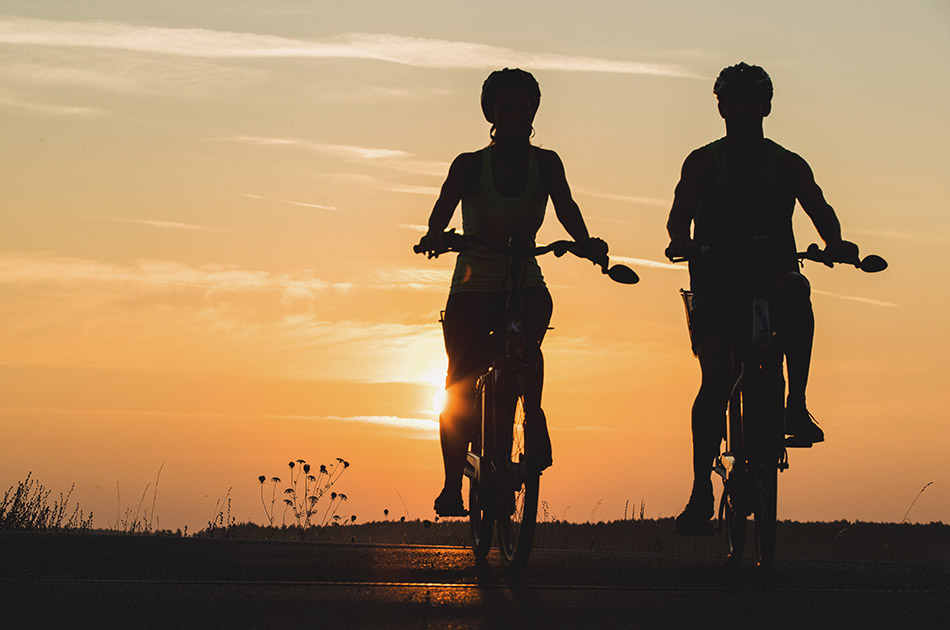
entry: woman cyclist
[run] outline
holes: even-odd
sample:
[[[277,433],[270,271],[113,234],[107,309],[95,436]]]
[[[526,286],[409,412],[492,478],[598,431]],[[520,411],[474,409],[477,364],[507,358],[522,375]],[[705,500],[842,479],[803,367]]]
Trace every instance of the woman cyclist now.
[[[532,247],[543,220],[548,197],[552,200],[558,220],[591,260],[607,262],[607,243],[590,237],[577,203],[573,200],[560,157],[553,151],[531,146],[532,124],[540,102],[540,86],[531,74],[517,68],[493,71],[482,85],[481,108],[490,126],[490,145],[478,151],[461,154],[454,160],[430,216],[426,233],[419,245],[433,256],[445,251],[443,233],[461,201],[463,233],[490,245]],[[445,409],[440,416],[440,436],[445,476],[444,486],[433,507],[439,516],[464,516],[461,487],[467,448],[475,429],[474,404],[476,379],[492,364],[491,332],[504,326],[505,302],[505,278],[510,259],[482,245],[459,253],[444,314],[443,329],[448,362]],[[527,258],[522,269],[525,337],[533,342],[540,363],[540,344],[552,315],[552,301],[535,258]],[[536,463],[539,470],[551,465],[550,441]]]

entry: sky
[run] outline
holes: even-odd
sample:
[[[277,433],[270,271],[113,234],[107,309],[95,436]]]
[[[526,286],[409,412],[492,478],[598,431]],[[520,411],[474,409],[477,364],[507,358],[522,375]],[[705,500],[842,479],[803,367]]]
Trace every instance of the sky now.
[[[550,517],[580,522],[628,517],[643,507],[647,518],[674,516],[687,500],[691,475],[689,412],[699,381],[699,365],[691,355],[678,289],[688,285],[687,270],[664,263],[665,223],[682,162],[690,151],[725,134],[711,88],[720,68],[743,61],[763,66],[773,78],[775,95],[765,134],[807,159],[850,240],[891,262],[881,275],[808,265],[818,326],[807,401],[828,437],[819,447],[794,451],[780,481],[779,517],[798,520],[950,521],[950,474],[944,460],[950,434],[946,330],[950,187],[950,6],[944,0],[803,2],[555,1],[496,2],[273,0],[0,2],[0,219],[0,490],[32,475],[55,493],[68,491],[102,528],[153,507],[158,527],[201,529],[229,499],[236,520],[265,521],[258,475],[287,477],[289,460],[351,463],[335,488],[349,497],[338,513],[364,520],[429,517],[442,480],[435,402],[446,364],[439,323],[454,260],[412,254],[452,158],[487,145],[489,127],[478,105],[481,82],[494,68],[521,67],[534,73],[543,91],[534,142],[558,153],[591,232],[609,241],[611,256],[640,272],[640,285],[618,286],[577,258],[540,261],[556,305],[546,355],[545,409],[551,425],[555,464],[542,478],[541,493]],[[819,238],[799,207],[794,224],[801,247]],[[566,237],[550,209],[538,242]]]

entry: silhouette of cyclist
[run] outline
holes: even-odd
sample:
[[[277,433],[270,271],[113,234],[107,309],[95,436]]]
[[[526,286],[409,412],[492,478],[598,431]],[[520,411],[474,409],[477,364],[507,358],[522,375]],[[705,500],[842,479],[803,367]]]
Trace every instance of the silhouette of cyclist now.
[[[494,245],[506,246],[513,243],[532,248],[550,196],[559,222],[592,260],[607,262],[607,243],[590,236],[577,203],[573,200],[562,163],[556,152],[531,146],[532,124],[540,102],[540,88],[533,75],[520,69],[505,69],[492,72],[482,86],[481,105],[485,117],[491,124],[489,145],[478,151],[460,154],[452,163],[428,221],[428,230],[419,243],[432,256],[445,251],[443,233],[461,201],[463,234]],[[475,428],[474,405],[476,379],[492,364],[491,332],[503,330],[505,314],[505,279],[510,259],[481,245],[459,253],[442,322],[448,362],[446,382],[446,405],[440,417],[440,436],[445,475],[444,486],[433,506],[439,516],[465,516],[460,490],[467,449]],[[549,323],[553,304],[536,259],[527,258],[523,275],[524,335],[537,350],[537,361],[541,364],[540,344]],[[537,463],[539,470],[551,465],[549,440]]]
[[[799,273],[791,217],[797,200],[816,227],[832,259],[849,262],[858,260],[857,246],[842,239],[839,220],[815,180],[806,160],[763,136],[763,119],[770,114],[773,88],[769,75],[760,67],[740,63],[722,70],[715,82],[714,89],[727,136],[693,151],[685,160],[667,225],[671,241],[666,253],[671,258],[707,250],[711,255],[690,256],[690,286],[692,291],[691,334],[702,372],[701,386],[692,409],[693,463],[694,484],[686,507],[676,520],[676,530],[683,535],[711,534],[714,499],[710,474],[724,431],[725,411],[733,382],[728,340],[747,333],[752,271],[748,258],[753,237],[768,237],[768,260],[755,263],[767,265],[771,283],[772,327],[783,341],[788,377],[785,423],[789,446],[809,447],[825,438],[806,406],[805,393],[812,348],[814,321],[808,280]]]

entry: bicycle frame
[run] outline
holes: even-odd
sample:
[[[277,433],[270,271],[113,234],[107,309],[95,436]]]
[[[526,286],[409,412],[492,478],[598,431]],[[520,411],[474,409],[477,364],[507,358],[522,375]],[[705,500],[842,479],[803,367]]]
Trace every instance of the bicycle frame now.
[[[521,286],[524,262],[529,257],[515,252],[510,261],[507,275],[508,285],[506,300],[503,339],[495,343],[492,364],[478,379],[476,396],[477,426],[464,473],[470,480],[469,508],[474,550],[477,557],[485,557],[490,547],[493,523],[497,530],[499,551],[504,565],[515,572],[526,565],[532,542],[537,510],[539,471],[528,470],[526,452],[533,440],[526,439],[527,417],[532,416],[536,422],[543,418],[540,411],[540,363],[531,361],[529,349],[534,343],[524,337],[524,302]],[[513,462],[513,437],[520,433],[521,442],[514,440],[515,448],[523,457]],[[522,405],[522,414],[516,413],[519,401]]]
[[[526,338],[524,328],[524,298],[521,285],[525,261],[552,251],[558,258],[567,252],[590,260],[601,267],[602,272],[620,284],[635,284],[640,280],[634,271],[624,265],[610,266],[605,243],[602,251],[587,252],[573,241],[556,241],[546,246],[526,248],[508,247],[502,248],[457,234],[454,229],[443,233],[435,250],[424,238],[412,251],[434,257],[446,251],[462,251],[468,247],[481,245],[510,257],[507,273],[508,288],[505,304],[505,318],[502,342],[496,345],[491,366],[477,381],[475,411],[478,422],[462,474],[470,480],[469,510],[474,552],[477,558],[484,558],[490,550],[493,528],[496,523],[502,562],[512,573],[524,569],[532,545],[537,511],[540,471],[551,463],[546,444],[539,451],[538,440],[547,439],[545,419],[540,404],[542,362],[539,351],[535,356],[534,341]]]

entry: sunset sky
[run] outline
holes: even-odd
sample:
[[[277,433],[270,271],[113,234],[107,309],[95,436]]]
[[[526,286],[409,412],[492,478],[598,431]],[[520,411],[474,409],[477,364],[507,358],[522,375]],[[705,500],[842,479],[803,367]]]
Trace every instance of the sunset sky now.
[[[543,91],[534,142],[559,153],[590,230],[642,275],[639,286],[616,285],[578,258],[540,260],[556,306],[546,349],[545,407],[552,430],[555,466],[541,478],[550,516],[578,521],[622,518],[644,504],[646,517],[673,516],[683,507],[691,483],[689,414],[700,371],[690,351],[678,289],[688,285],[686,269],[664,264],[665,223],[682,162],[691,150],[724,135],[711,86],[721,67],[743,61],[764,66],[774,79],[775,95],[765,134],[809,161],[848,238],[892,264],[882,275],[808,265],[818,326],[808,402],[828,438],[817,448],[793,451],[780,483],[779,514],[784,519],[900,521],[923,485],[933,482],[907,516],[911,521],[950,521],[950,420],[947,246],[950,242],[950,5],[944,0],[737,1],[494,1],[166,0],[0,1],[0,218],[0,492],[32,473],[56,494],[75,483],[74,497],[105,528],[138,504],[161,468],[155,511],[161,528],[204,527],[226,495],[238,520],[264,521],[257,476],[285,476],[291,458],[319,464],[341,457],[352,463],[337,487],[350,497],[339,512],[366,521],[389,517],[429,518],[442,478],[434,397],[444,379],[445,357],[439,324],[454,261],[412,255],[452,158],[487,144],[489,129],[477,102],[481,83],[492,69],[518,66],[534,73]],[[801,248],[819,237],[799,208],[795,231]],[[539,242],[567,237],[550,210]]]

